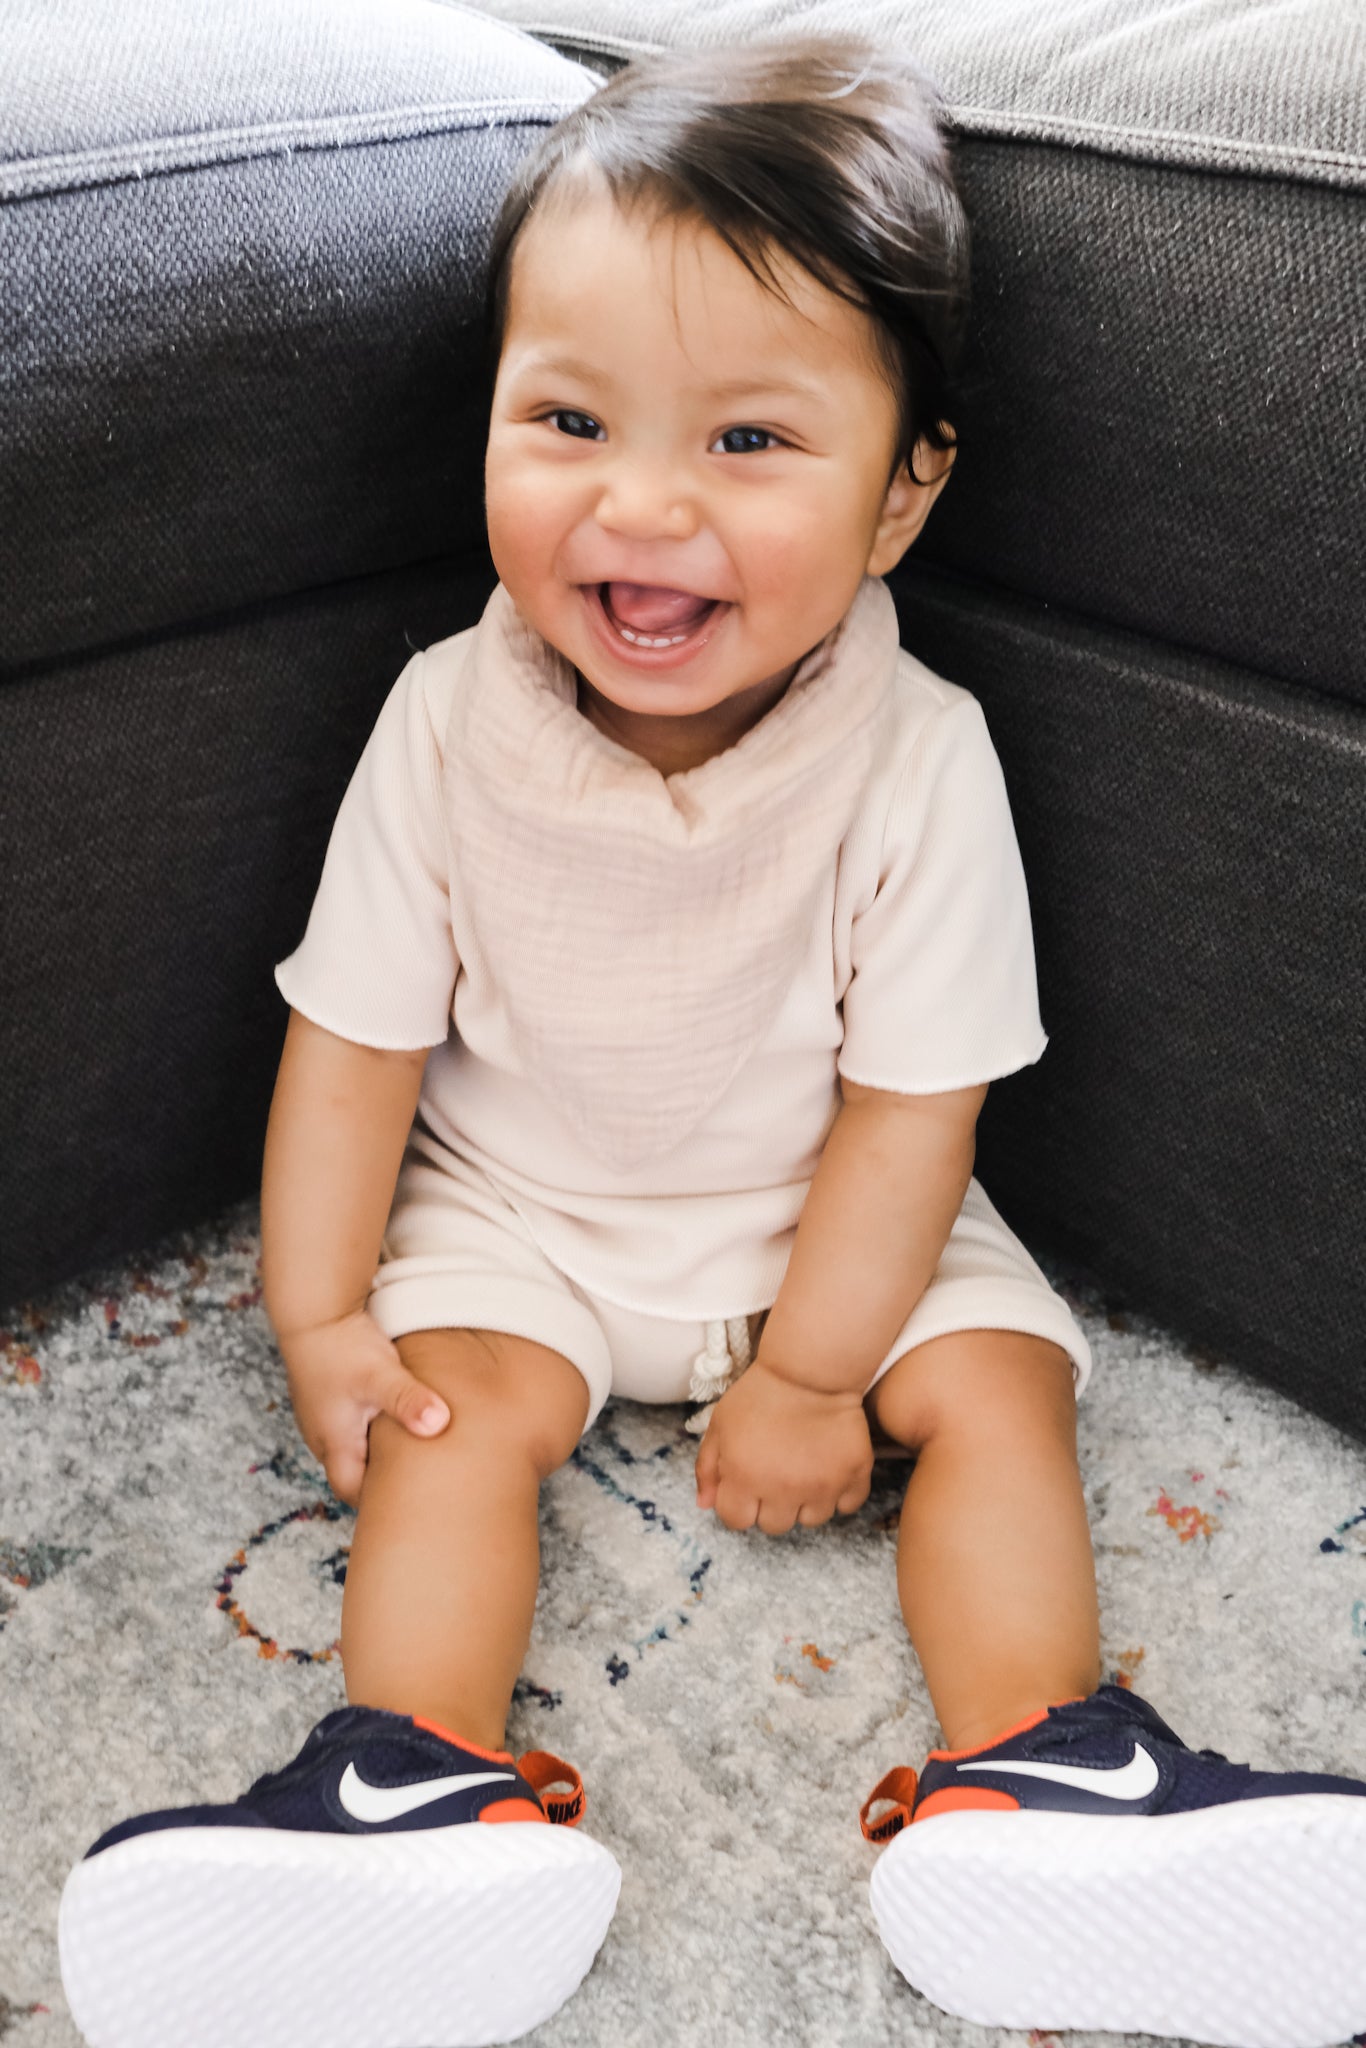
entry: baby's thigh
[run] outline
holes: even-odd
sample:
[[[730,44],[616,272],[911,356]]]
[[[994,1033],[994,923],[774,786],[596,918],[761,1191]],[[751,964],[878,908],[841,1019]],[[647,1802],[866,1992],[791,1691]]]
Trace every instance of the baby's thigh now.
[[[612,1362],[597,1318],[540,1250],[514,1209],[488,1177],[425,1134],[409,1143],[367,1307],[375,1323],[396,1344],[407,1367],[430,1384],[465,1418],[465,1430],[529,1432],[541,1464],[560,1463],[609,1395]],[[567,1416],[577,1416],[578,1428],[566,1443]]]

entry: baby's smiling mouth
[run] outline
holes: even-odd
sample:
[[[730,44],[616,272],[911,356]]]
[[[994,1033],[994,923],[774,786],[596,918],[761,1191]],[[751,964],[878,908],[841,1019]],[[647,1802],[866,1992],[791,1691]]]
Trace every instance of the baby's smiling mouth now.
[[[691,638],[716,610],[718,601],[672,587],[611,580],[597,586],[603,610],[612,628],[629,643],[647,648],[678,647]]]

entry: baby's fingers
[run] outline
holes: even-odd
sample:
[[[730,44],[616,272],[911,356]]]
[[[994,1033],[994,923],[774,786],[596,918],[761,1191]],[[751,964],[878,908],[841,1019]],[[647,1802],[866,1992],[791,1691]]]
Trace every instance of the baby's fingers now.
[[[799,1518],[799,1511],[788,1499],[764,1499],[758,1503],[755,1521],[761,1532],[773,1536],[789,1533]]]
[[[358,1506],[366,1465],[366,1438],[363,1431],[357,1443],[326,1447],[320,1454],[332,1492],[341,1501],[353,1508]]]
[[[391,1362],[376,1367],[371,1384],[371,1396],[376,1411],[390,1416],[413,1434],[426,1437],[440,1433],[450,1422],[450,1411],[441,1396],[410,1372],[401,1362],[395,1349]]]
[[[703,1510],[714,1508],[716,1501],[719,1471],[719,1456],[713,1431],[709,1428],[703,1438],[695,1463],[696,1505]]]
[[[821,1526],[827,1522],[835,1510],[827,1500],[809,1501],[803,1504],[796,1518],[797,1522],[802,1526],[811,1527]],[[844,1511],[841,1505],[839,1512]]]
[[[835,1505],[835,1511],[842,1515],[852,1515],[866,1502],[871,1489],[871,1470],[850,1483],[840,1495]]]
[[[718,1486],[715,1503],[716,1515],[723,1525],[735,1531],[744,1531],[754,1526],[760,1520],[761,1500],[751,1487],[728,1478]]]

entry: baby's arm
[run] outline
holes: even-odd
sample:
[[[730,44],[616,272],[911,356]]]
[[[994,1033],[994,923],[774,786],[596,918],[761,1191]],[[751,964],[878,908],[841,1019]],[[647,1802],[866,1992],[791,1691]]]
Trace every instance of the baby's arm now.
[[[396,1349],[365,1311],[405,1142],[417,1104],[427,1052],[377,1050],[341,1039],[292,1010],[271,1109],[265,1149],[261,1204],[264,1298],[288,1372],[291,1397],[302,1436],[325,1466],[334,1492],[354,1505],[363,1479],[370,1420],[386,1412],[420,1435],[437,1434],[450,1419],[445,1403],[404,1368]]]
[[[841,1081],[844,1104],[828,1139],[805,1202],[785,1280],[766,1325],[759,1353],[784,1379],[829,1392],[859,1391],[860,1397],[935,1271],[966,1193],[974,1165],[976,1124],[988,1090],[985,1084],[940,1094],[896,1094]]]
[[[937,1266],[966,1192],[975,1159],[975,1130],[987,1085],[933,1095],[899,1095],[842,1082],[845,1103],[834,1123],[807,1195],[784,1282],[766,1325],[756,1359],[714,1411],[697,1463],[699,1505],[712,1506],[730,1527],[758,1526],[770,1533],[854,1511],[866,1496],[873,1456],[861,1397]]]

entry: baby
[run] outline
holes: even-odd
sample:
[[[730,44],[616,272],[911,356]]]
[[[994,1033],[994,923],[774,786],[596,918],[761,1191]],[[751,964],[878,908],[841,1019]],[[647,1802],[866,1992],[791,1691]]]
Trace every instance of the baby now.
[[[503,1747],[536,1599],[538,1491],[611,1397],[703,1403],[698,1506],[769,1537],[855,1513],[868,1494],[875,1440],[915,1453],[899,1531],[899,1599],[944,1738],[921,1773],[891,1769],[865,1805],[877,1926],[904,1976],[945,2009],[990,2025],[1137,2029],[1274,2048],[1336,2043],[1366,2023],[1366,1960],[1320,1905],[1366,1891],[1366,1784],[1260,1773],[1187,1748],[1144,1701],[1100,1679],[1097,1601],[1074,1429],[1089,1349],[1067,1306],[973,1179],[975,1125],[989,1084],[1043,1054],[1027,896],[1001,773],[977,700],[903,652],[885,577],[915,540],[952,470],[951,382],[966,293],[968,233],[927,88],[908,62],[861,45],[817,40],[638,61],[559,124],[520,168],[495,236],[486,517],[499,583],[479,624],[413,658],[389,696],[340,811],[305,938],[277,975],[292,1010],[267,1137],[262,1210],[266,1298],[303,1437],[358,1515],[342,1610],[347,1705],[236,1803],[141,1816],[106,1833],[72,1875],[63,1903],[63,1962],[78,2023],[109,2048],[488,2043],[516,2039],[568,1999],[605,1937],[621,1876],[610,1853],[575,1832],[584,1788],[562,1759]]]

